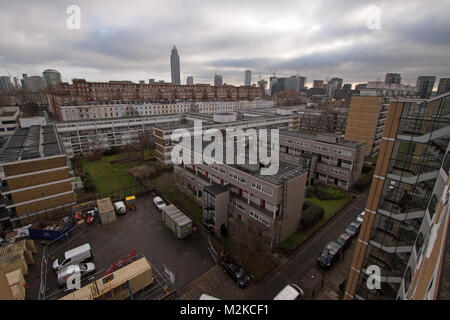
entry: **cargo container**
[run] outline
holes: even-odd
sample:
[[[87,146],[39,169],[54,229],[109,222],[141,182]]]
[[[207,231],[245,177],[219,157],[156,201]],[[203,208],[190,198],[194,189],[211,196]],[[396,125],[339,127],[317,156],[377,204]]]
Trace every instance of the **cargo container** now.
[[[20,269],[23,275],[26,275],[28,272],[28,265],[26,262],[24,255],[24,251],[18,251],[20,252],[9,253],[11,254],[0,257],[0,266],[6,274],[7,273],[12,272],[18,269]]]
[[[66,222],[62,220],[55,221],[47,220],[42,220],[44,221],[39,221],[35,223],[30,227],[29,232],[30,238],[34,239],[53,240],[58,239],[58,241],[64,240],[70,235],[72,226],[72,222],[70,220]]]
[[[127,211],[127,209],[124,202],[122,201],[117,201],[119,202],[115,202],[114,205],[117,215],[121,215],[126,213]]]
[[[117,270],[112,273],[101,278],[61,298],[60,300],[92,300],[96,299],[103,300],[122,300],[128,298],[130,295],[130,288],[133,295],[134,294],[145,288],[153,282],[152,268],[145,257],[144,257]]]
[[[177,238],[182,239],[192,234],[192,230],[193,226],[192,220],[188,217],[175,206],[171,204],[162,208],[161,212],[162,218],[163,223],[175,234]]]
[[[97,204],[99,212],[100,218],[102,224],[106,224],[111,223],[116,221],[116,218],[115,211],[110,198],[106,198],[98,200],[97,199]]]

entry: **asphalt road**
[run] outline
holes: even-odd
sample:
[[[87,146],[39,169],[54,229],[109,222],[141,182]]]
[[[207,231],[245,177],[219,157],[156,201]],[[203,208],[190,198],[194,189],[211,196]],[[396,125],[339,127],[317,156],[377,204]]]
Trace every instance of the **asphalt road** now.
[[[266,300],[270,300],[286,285],[290,283],[298,283],[313,269],[321,270],[317,264],[317,257],[320,252],[327,243],[338,238],[340,234],[344,232],[348,224],[356,219],[360,212],[364,211],[368,196],[367,192],[359,195],[353,201],[351,205],[347,207],[336,216],[334,217],[332,221],[314,235],[291,257],[289,261],[280,268],[265,281],[252,291],[246,299]],[[353,255],[353,252],[348,253]]]

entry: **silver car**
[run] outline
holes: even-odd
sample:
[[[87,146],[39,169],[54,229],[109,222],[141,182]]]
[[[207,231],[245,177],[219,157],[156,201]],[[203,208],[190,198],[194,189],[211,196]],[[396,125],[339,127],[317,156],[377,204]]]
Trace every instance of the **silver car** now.
[[[93,263],[79,263],[81,264],[71,265],[57,272],[57,280],[58,284],[62,287],[66,284],[68,278],[72,275],[77,273],[80,274],[81,278],[85,277],[91,274],[95,271],[95,264]]]

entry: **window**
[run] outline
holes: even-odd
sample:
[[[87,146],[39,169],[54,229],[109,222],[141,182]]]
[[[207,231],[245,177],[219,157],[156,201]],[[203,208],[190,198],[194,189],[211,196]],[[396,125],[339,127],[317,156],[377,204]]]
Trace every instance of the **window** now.
[[[424,241],[422,233],[419,233],[419,235],[416,241],[416,245],[415,246],[417,258],[421,257],[420,256],[423,244],[423,240]]]
[[[255,182],[252,182],[251,187],[254,189],[264,193],[271,196],[273,195],[273,190],[270,188],[262,185]]]
[[[443,166],[444,171],[448,174],[450,173],[450,152],[448,152],[445,157],[443,163],[442,168]]]
[[[241,176],[240,177],[237,173],[231,172],[230,171],[229,176],[232,178],[244,184],[246,184],[247,183],[247,179],[245,177]]]
[[[407,292],[409,288],[411,280],[411,271],[410,267],[408,267],[405,273],[404,280],[405,293],[406,292]]]
[[[249,213],[250,216],[255,219],[262,223],[268,227],[270,227],[270,220],[253,211],[254,210],[250,210]]]
[[[435,214],[437,207],[438,200],[435,194],[434,196],[434,193],[429,204],[428,209],[430,215],[430,219],[433,219],[434,214]]]

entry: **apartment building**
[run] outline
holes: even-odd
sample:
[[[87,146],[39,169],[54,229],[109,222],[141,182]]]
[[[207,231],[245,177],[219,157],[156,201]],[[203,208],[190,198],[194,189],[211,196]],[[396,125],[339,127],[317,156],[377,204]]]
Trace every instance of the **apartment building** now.
[[[229,101],[225,101],[189,102],[189,101],[169,103],[152,103],[148,101],[132,101],[128,102],[118,101],[113,101],[102,103],[94,103],[78,105],[68,104],[56,107],[55,112],[60,121],[65,121],[115,118],[173,114],[193,112],[213,114],[211,113],[223,113],[232,112],[240,110],[249,110],[273,107],[273,101],[269,100],[253,99],[255,100]]]
[[[268,247],[274,247],[298,229],[305,195],[307,169],[280,161],[279,170],[275,175],[260,175],[261,164],[249,165],[250,164],[238,165],[218,163],[208,165],[203,163],[192,165],[183,164],[174,166],[174,170],[179,183],[187,190],[203,200],[203,223],[213,230],[216,236],[221,237],[221,231],[225,228],[236,236],[245,240],[250,246],[253,242]]]
[[[84,120],[60,122],[55,124],[55,128],[61,139],[62,144],[68,157],[71,158],[78,154],[89,152],[94,148],[108,149],[112,147],[118,147],[126,145],[132,142],[134,137],[141,132],[146,131],[153,131],[154,124],[161,123],[179,123],[181,115],[168,115],[166,116],[155,116],[127,117],[116,119],[90,120]]]
[[[259,111],[261,112],[245,112],[233,114],[216,114],[212,115],[200,114],[188,114],[180,117],[178,122],[158,123],[154,125],[155,144],[156,158],[162,163],[168,165],[172,163],[171,158],[171,154],[173,147],[176,143],[171,140],[172,133],[178,129],[184,129],[188,131],[193,135],[194,133],[194,125],[201,122],[203,131],[210,129],[216,129],[225,131],[226,128],[244,129],[252,128],[256,129],[261,128],[284,128],[298,130],[299,116],[291,113],[285,114]]]
[[[16,129],[18,126],[18,120],[20,113],[20,108],[18,107],[1,107],[0,110],[0,136],[5,136],[13,134]]]
[[[365,144],[357,142],[343,140],[340,135],[327,133],[308,134],[297,131],[290,131],[282,130],[280,133],[280,160],[305,167],[309,168],[308,180],[308,184],[321,183],[338,187],[347,190],[359,179],[364,161],[365,149]]]
[[[128,101],[139,100],[158,101],[160,102],[170,100],[190,100],[203,101],[213,99],[220,99],[239,100],[252,99],[263,96],[260,89],[250,86],[245,86],[237,87],[229,85],[221,86],[212,86],[208,84],[182,85],[176,85],[164,83],[156,83],[140,84],[124,81],[96,82],[89,82],[83,79],[73,79],[72,84],[66,83],[61,83],[61,89],[57,92],[67,100],[63,102],[72,102],[71,97],[81,97],[85,102],[90,101],[110,101],[115,100]]]
[[[365,210],[365,216],[354,252],[352,264],[350,268],[345,291],[344,299],[435,299],[438,294],[445,250],[445,243],[448,236],[449,209],[450,131],[450,92],[428,100],[400,99],[390,102],[385,132],[382,139],[379,157]],[[369,277],[367,269],[372,265],[380,268],[381,284],[379,288],[367,285]]]
[[[373,96],[396,97],[414,97],[416,94],[416,88],[413,86],[404,84],[396,83],[389,83],[382,81],[369,81],[366,86],[360,89],[359,90],[361,96]]]
[[[74,194],[72,187],[69,163],[60,144],[55,128],[51,123],[43,126],[35,125],[25,128],[17,129],[0,152],[0,178],[1,182],[0,193],[1,198],[0,207],[0,221],[2,225],[11,226],[21,225],[23,218],[27,217],[26,224],[34,220],[30,214],[63,205],[74,203]]]
[[[368,145],[365,155],[370,156],[376,154],[379,150],[388,111],[389,103],[388,104],[389,99],[382,96],[352,96],[348,115],[345,133],[345,140],[364,143]]]

